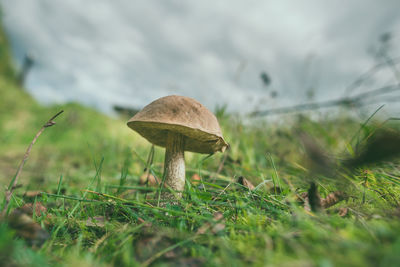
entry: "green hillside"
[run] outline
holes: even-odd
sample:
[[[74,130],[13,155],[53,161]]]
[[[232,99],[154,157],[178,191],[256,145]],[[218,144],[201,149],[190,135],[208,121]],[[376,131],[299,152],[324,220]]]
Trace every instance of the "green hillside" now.
[[[9,47],[3,32],[1,30],[0,35],[0,102],[0,181],[5,182],[11,179],[27,147],[36,133],[49,118],[60,110],[65,111],[57,120],[57,125],[45,130],[34,147],[22,176],[21,182],[38,188],[35,179],[37,178],[42,182],[57,183],[59,175],[69,173],[75,179],[75,172],[94,170],[93,161],[105,156],[105,169],[117,169],[123,162],[130,145],[135,143],[137,151],[143,152],[143,148],[148,150],[148,145],[132,131],[127,128],[123,120],[109,117],[89,108],[84,107],[79,104],[71,103],[63,105],[42,106],[35,100],[22,88],[17,83],[14,69],[11,62]]]

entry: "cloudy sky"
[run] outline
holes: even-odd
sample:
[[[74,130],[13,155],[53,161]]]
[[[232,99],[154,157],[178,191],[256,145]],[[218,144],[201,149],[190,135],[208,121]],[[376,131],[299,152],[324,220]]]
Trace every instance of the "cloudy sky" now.
[[[322,100],[342,96],[345,86],[380,60],[376,56],[380,35],[391,32],[388,51],[392,57],[400,56],[400,0],[298,1],[283,0],[267,1],[212,0],[192,1],[164,0],[154,1],[110,0],[0,0],[3,12],[2,18],[11,41],[16,64],[20,65],[26,53],[32,54],[36,61],[26,83],[28,90],[40,101],[46,103],[79,101],[108,113],[114,104],[135,107],[141,107],[159,97],[171,94],[192,96],[212,109],[217,105],[227,104],[229,109],[250,111],[256,107],[278,107],[306,101],[307,90],[315,88],[315,99]],[[367,90],[394,83],[393,73],[382,71],[357,91]],[[260,78],[260,73],[266,71],[273,82],[265,87]],[[279,95],[274,100],[269,96],[275,90]]]

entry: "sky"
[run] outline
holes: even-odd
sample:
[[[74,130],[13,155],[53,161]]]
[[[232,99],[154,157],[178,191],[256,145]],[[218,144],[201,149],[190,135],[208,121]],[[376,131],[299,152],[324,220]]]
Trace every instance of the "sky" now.
[[[20,67],[25,55],[30,53],[36,61],[26,81],[27,90],[41,103],[60,103],[75,101],[94,107],[106,113],[111,113],[113,105],[139,108],[162,96],[175,94],[193,97],[212,110],[217,106],[227,105],[228,110],[248,112],[257,109],[265,109],[296,104],[314,100],[325,100],[343,96],[345,87],[363,73],[382,60],[376,55],[381,44],[380,37],[389,32],[391,37],[386,50],[391,57],[400,57],[400,0],[334,0],[330,1],[310,0],[298,1],[282,0],[268,1],[208,0],[196,1],[160,0],[156,1],[108,0],[0,0],[3,15],[2,20],[11,42],[15,64]],[[383,70],[369,79],[364,85],[352,93],[367,91],[396,82],[392,72]],[[259,78],[262,72],[267,73],[271,82],[268,86]]]

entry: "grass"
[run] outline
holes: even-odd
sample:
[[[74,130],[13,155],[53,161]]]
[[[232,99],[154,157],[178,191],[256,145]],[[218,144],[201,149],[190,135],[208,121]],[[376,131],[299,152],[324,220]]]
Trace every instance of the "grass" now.
[[[0,182],[3,188],[12,178],[26,148],[37,131],[51,116],[61,109],[66,110],[54,126],[46,130],[35,145],[20,179],[21,188],[17,188],[11,203],[12,210],[30,203],[47,207],[47,212],[29,215],[50,234],[43,246],[32,246],[27,238],[23,239],[18,231],[11,223],[0,223],[0,262],[5,266],[222,266],[397,266],[400,259],[400,177],[399,161],[392,160],[351,170],[341,170],[329,177],[313,172],[313,162],[308,161],[297,131],[302,130],[311,135],[329,154],[344,158],[353,152],[358,142],[379,127],[381,120],[374,118],[366,124],[351,118],[344,112],[331,117],[325,116],[315,119],[299,117],[276,124],[263,121],[244,122],[220,108],[216,113],[231,148],[227,153],[210,156],[186,153],[187,178],[198,173],[202,182],[187,181],[184,196],[179,205],[157,206],[158,188],[138,184],[146,166],[152,174],[162,177],[164,150],[156,147],[154,161],[150,166],[146,164],[151,145],[127,127],[125,118],[110,118],[78,104],[70,104],[42,107],[15,83],[4,34],[0,36],[1,57],[0,96]],[[337,190],[347,193],[348,198],[320,212],[307,211],[299,199],[302,193],[307,191],[312,181],[317,183],[322,198]],[[253,191],[237,182],[238,176],[244,176],[257,187]],[[29,197],[23,193],[38,190],[43,194]],[[347,215],[339,214],[346,208]]]

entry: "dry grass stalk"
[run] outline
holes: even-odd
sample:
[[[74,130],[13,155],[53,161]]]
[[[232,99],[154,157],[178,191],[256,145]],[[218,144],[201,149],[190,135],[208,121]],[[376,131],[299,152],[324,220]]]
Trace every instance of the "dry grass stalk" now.
[[[43,132],[46,128],[50,127],[56,124],[53,120],[62,113],[63,113],[63,110],[62,110],[50,118],[42,127],[37,133],[30,144],[26,151],[22,160],[14,177],[9,186],[6,190],[5,195],[5,203],[2,212],[2,217],[5,217],[7,213],[8,208],[14,189],[17,187],[18,179],[27,160],[33,146],[36,142],[38,138]]]

